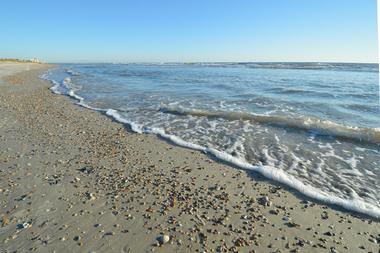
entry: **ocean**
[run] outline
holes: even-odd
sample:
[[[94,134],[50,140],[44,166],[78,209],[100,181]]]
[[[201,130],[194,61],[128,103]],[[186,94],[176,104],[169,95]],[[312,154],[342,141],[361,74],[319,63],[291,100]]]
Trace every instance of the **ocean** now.
[[[255,171],[270,179],[286,185],[309,197],[353,211],[380,218],[380,119],[378,65],[373,64],[312,63],[137,63],[125,64],[60,64],[40,77],[51,81],[53,93],[67,95],[76,100],[79,105],[102,112],[125,124],[135,132],[156,134],[178,145],[202,151],[221,160],[242,168]]]

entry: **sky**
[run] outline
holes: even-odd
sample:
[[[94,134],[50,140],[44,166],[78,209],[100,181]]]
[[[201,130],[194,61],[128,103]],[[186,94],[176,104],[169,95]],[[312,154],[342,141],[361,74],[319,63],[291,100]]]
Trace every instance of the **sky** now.
[[[105,1],[91,0],[40,1],[36,0],[3,0],[0,9],[0,57],[25,58],[37,57],[48,62],[185,62],[210,61],[248,61],[253,62],[270,61],[343,62],[378,62],[376,0],[186,0],[126,0],[122,1],[110,0]]]

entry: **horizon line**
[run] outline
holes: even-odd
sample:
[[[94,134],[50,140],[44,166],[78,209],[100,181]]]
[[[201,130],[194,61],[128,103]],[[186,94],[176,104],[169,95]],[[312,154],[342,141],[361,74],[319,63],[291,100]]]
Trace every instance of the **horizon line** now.
[[[135,63],[146,64],[153,63],[158,64],[179,63],[183,64],[206,63],[322,63],[343,64],[376,64],[380,65],[380,63],[378,62],[364,62],[342,61],[343,62],[335,61],[71,61],[73,62],[67,61],[56,61],[58,62],[50,61],[46,61],[46,63],[59,64],[69,63],[98,64],[128,64]]]

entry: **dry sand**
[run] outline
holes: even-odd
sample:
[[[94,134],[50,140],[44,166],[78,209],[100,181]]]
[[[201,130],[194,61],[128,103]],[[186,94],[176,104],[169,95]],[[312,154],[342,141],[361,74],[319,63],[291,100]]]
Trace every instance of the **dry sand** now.
[[[97,112],[80,107],[67,97],[53,94],[49,91],[50,83],[39,79],[38,75],[52,66],[40,64],[0,63],[0,252],[152,252],[372,252],[379,253],[380,233],[380,223],[375,221],[306,199],[294,192],[252,173],[220,163],[202,153],[171,145],[153,135],[130,133],[124,126]]]

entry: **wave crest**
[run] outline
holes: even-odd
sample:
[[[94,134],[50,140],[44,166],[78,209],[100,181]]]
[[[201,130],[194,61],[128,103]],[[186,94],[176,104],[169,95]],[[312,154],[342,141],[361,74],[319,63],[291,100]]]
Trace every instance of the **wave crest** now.
[[[277,126],[316,132],[323,135],[329,135],[337,138],[360,142],[376,144],[380,144],[380,129],[374,128],[355,127],[343,125],[332,121],[309,116],[278,115],[269,115],[255,114],[247,112],[227,111],[213,111],[197,109],[187,109],[179,107],[162,107],[158,110],[164,113],[168,113],[178,115],[187,115],[212,118],[222,118],[228,120],[248,120],[254,123],[267,124]]]

